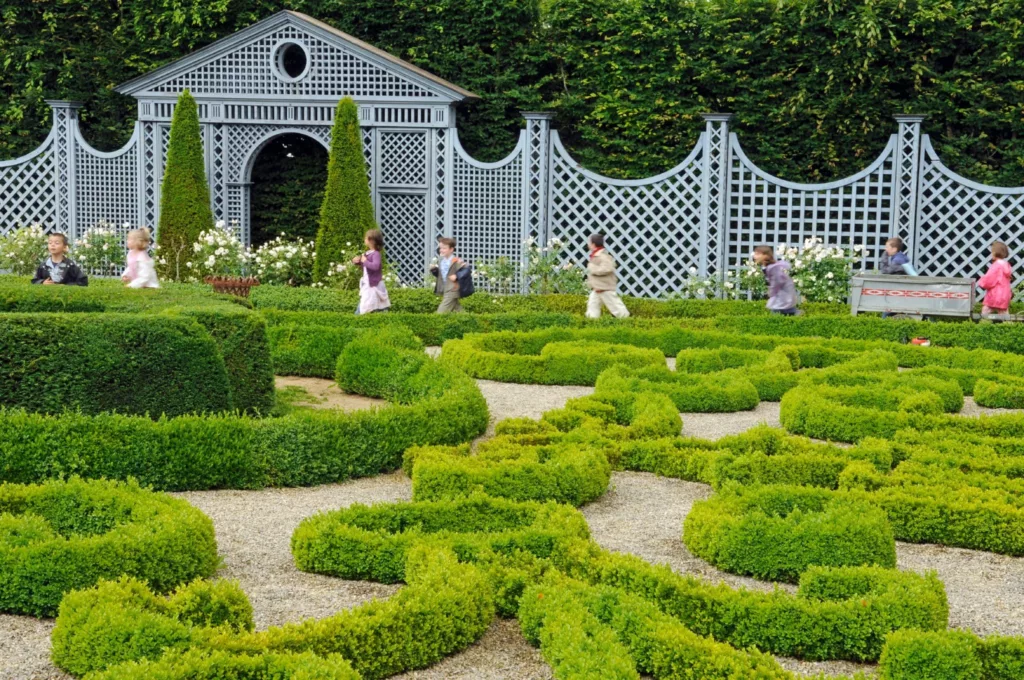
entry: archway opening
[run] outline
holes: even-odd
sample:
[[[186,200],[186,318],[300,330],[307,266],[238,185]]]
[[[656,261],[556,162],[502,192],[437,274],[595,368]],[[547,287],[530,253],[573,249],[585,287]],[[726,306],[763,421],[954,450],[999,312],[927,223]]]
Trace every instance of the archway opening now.
[[[283,233],[287,237],[313,240],[317,233],[319,214],[327,178],[328,152],[319,141],[299,133],[287,133],[275,137],[265,143],[254,160],[250,177],[250,239],[252,245],[259,246]]]

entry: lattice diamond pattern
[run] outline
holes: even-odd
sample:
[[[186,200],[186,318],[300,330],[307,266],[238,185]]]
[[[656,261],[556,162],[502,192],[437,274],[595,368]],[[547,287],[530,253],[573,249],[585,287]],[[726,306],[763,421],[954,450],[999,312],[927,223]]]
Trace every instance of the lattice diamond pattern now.
[[[962,184],[950,175],[936,155],[929,148],[921,164],[922,177],[920,186],[918,239],[915,250],[918,270],[924,275],[978,278],[986,272],[990,257],[989,245],[996,240],[1005,242],[1013,255],[1024,252],[1024,231],[1020,228],[1024,220],[1024,188],[998,191],[987,191]],[[1020,269],[1016,268],[1016,284],[1024,278]]]
[[[708,138],[706,168],[707,221],[705,227],[705,247],[706,259],[703,270],[709,275],[714,275],[720,271],[722,264],[719,260],[719,250],[721,243],[722,189],[720,181],[727,151],[728,127],[724,124],[710,124],[707,129]]]
[[[732,269],[741,268],[748,259],[754,246],[766,244],[775,245],[785,244],[799,246],[809,237],[819,237],[824,243],[846,247],[863,243],[868,249],[865,267],[874,268],[888,238],[892,222],[893,152],[889,152],[873,172],[855,181],[831,183],[830,188],[810,189],[794,188],[771,181],[744,158],[737,147],[732,150],[729,177],[728,251],[727,266]]]
[[[143,226],[147,226],[155,231],[157,208],[157,200],[160,160],[157,156],[157,139],[159,132],[156,125],[152,123],[143,123],[141,143],[143,182]]]
[[[547,172],[546,163],[545,146],[549,146],[548,125],[546,120],[533,119],[527,120],[526,183],[527,220],[526,229],[529,235],[539,240],[544,240],[544,216],[545,200],[543,175]]]
[[[212,202],[212,208],[215,220],[226,220],[225,189],[226,174],[224,161],[226,135],[223,125],[215,124],[210,126],[211,150],[211,174],[210,178]]]
[[[56,197],[54,191],[55,177],[53,157],[53,145],[51,141],[31,158],[19,164],[0,166],[0,236],[18,227],[35,223],[41,223],[47,228],[52,228],[55,221],[55,207]]]
[[[700,269],[702,159],[699,155],[673,175],[648,184],[624,185],[592,179],[579,171],[574,160],[553,148],[549,235],[566,243],[568,258],[582,262],[586,257],[587,240],[590,234],[599,231],[605,233],[609,250],[617,260],[620,294],[655,297],[679,289],[691,266]]]
[[[356,98],[413,98],[421,100],[436,98],[431,92],[397,74],[373,65],[349,51],[327,43],[297,27],[286,26],[236,49],[230,53],[168,80],[152,88],[156,92],[176,94],[187,88],[194,94],[238,95],[247,96],[330,97],[335,100],[345,96]],[[309,73],[298,82],[286,82],[277,76],[272,63],[276,46],[283,41],[297,41],[306,47],[309,63]]]
[[[379,186],[396,186],[427,187],[427,133],[418,132],[381,132],[379,136],[380,171]]]
[[[920,124],[900,122],[897,138],[898,142],[897,186],[895,200],[896,206],[893,232],[907,242],[911,242],[913,238],[918,172],[920,133]]]
[[[76,238],[100,222],[107,222],[126,233],[122,225],[126,223],[135,228],[138,217],[138,166],[136,153],[137,145],[131,144],[118,152],[116,157],[104,157],[95,155],[80,145],[75,148],[77,193],[76,200]]]
[[[447,214],[449,210],[447,193],[450,180],[447,175],[447,152],[449,141],[449,130],[442,128],[432,131],[433,162],[432,167],[433,203],[431,207],[431,213],[432,238],[435,239],[445,235],[445,231]]]
[[[396,264],[399,277],[402,282],[408,284],[418,284],[422,282],[426,266],[425,233],[424,228],[426,217],[426,197],[421,194],[399,194],[381,193],[379,197],[380,203],[380,222],[385,238],[388,259]]]
[[[73,161],[72,148],[73,140],[70,133],[71,125],[71,116],[66,108],[53,109],[55,134],[54,139],[54,157],[56,176],[56,228],[62,231],[66,231],[71,223],[71,206],[72,200],[71,165]]]
[[[521,260],[523,252],[522,154],[517,154],[500,167],[481,167],[462,155],[457,148],[453,165],[452,218],[452,232],[461,256],[478,266],[506,257],[517,263]],[[479,285],[486,288],[482,280]]]

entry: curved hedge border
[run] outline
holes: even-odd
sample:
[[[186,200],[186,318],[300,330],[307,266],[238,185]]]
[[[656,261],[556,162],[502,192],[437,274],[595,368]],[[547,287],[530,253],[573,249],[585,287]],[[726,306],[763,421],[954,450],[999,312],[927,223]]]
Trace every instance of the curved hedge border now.
[[[359,579],[393,583],[405,580],[407,556],[415,544],[423,543],[448,547],[464,558],[488,549],[504,552],[526,550],[541,557],[548,556],[558,541],[571,537],[588,538],[589,531],[585,520],[578,511],[557,503],[521,503],[480,495],[446,501],[396,503],[371,506],[356,504],[344,510],[318,514],[303,520],[292,535],[292,551],[299,570],[350,579]]]
[[[173,678],[192,680],[222,680],[227,677],[236,680],[279,680],[283,678],[300,678],[304,680],[360,680],[360,676],[348,661],[337,655],[319,656],[311,652],[295,653],[267,653],[253,656],[214,652],[189,651],[184,653],[168,653],[156,661],[129,662],[90,676],[90,680],[169,680]]]
[[[480,568],[461,563],[448,551],[420,545],[411,551],[405,564],[408,585],[386,601],[374,601],[320,620],[308,620],[255,632],[241,616],[224,613],[226,598],[230,609],[237,604],[228,587],[210,593],[199,606],[184,607],[177,601],[190,600],[187,589],[169,600],[156,597],[138,582],[105,583],[96,588],[70,594],[62,604],[53,636],[55,664],[74,673],[91,671],[104,680],[145,677],[144,672],[167,669],[166,678],[193,678],[208,667],[205,659],[214,659],[213,667],[233,668],[231,657],[251,658],[256,671],[285,653],[303,655],[284,667],[283,672],[334,672],[343,674],[322,676],[373,680],[428,666],[476,641],[488,628],[494,616],[493,593]],[[328,658],[326,663],[314,664],[307,653]],[[354,672],[345,676],[345,664],[333,654],[347,660]],[[237,662],[242,669],[250,668],[243,661]]]
[[[74,474],[89,478],[138,479],[140,483],[162,490],[296,486],[339,481],[397,469],[403,450],[418,444],[460,444],[484,433],[488,419],[486,403],[474,382],[462,373],[445,371],[421,351],[404,348],[417,341],[407,332],[396,331],[364,336],[348,345],[339,361],[339,382],[348,389],[398,402],[385,408],[348,414],[323,411],[300,413],[278,418],[255,419],[236,415],[185,416],[154,421],[147,418],[107,414],[92,416],[70,413],[59,416],[0,410],[0,480],[25,483]]]
[[[219,563],[212,522],[197,509],[186,502],[140,488],[136,483],[123,483],[74,479],[66,482],[53,481],[38,485],[0,484],[0,611],[52,617],[65,593],[125,574],[143,579],[162,592],[198,577],[212,576]]]
[[[886,680],[918,680],[922,678],[932,678],[956,680],[1012,680],[1024,677],[1024,639],[998,636],[980,638],[967,632],[955,630],[930,632],[910,630],[900,630],[889,635],[879,665],[880,677]]]
[[[895,540],[885,512],[869,502],[820,489],[774,485],[766,487],[737,488],[719,493],[712,498],[696,502],[684,520],[683,541],[693,554],[726,571],[753,576],[763,580],[796,582],[809,566],[849,566],[872,565],[896,568]]]

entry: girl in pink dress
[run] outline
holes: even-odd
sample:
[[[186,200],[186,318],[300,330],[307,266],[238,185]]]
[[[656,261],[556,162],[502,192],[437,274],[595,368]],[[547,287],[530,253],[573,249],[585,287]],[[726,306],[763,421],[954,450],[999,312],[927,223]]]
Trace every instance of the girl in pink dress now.
[[[128,288],[159,288],[154,262],[147,251],[153,241],[148,229],[142,228],[128,232],[126,241],[129,251],[127,257],[127,267],[121,278]]]
[[[382,279],[382,261],[383,235],[379,229],[373,229],[366,232],[364,239],[364,243],[368,249],[363,255],[353,258],[353,264],[363,267],[363,274],[359,283],[360,301],[355,314],[364,314],[381,311],[385,311],[391,306],[387,291]]]
[[[992,262],[986,274],[977,282],[978,286],[986,291],[983,301],[982,314],[1006,314],[1013,296],[1011,283],[1012,279],[1012,269],[1007,260],[1009,255],[1008,248],[1005,243],[997,241],[991,245],[991,254]]]

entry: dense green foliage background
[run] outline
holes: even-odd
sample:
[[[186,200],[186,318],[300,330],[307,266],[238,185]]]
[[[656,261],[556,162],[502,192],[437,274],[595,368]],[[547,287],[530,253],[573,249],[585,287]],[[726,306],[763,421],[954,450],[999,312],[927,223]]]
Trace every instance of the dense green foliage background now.
[[[478,93],[483,98],[460,111],[460,132],[466,148],[483,159],[498,159],[512,148],[520,124],[519,109],[550,108],[558,113],[556,125],[579,160],[600,171],[619,176],[642,176],[668,168],[686,156],[702,127],[699,112],[732,111],[747,152],[769,171],[790,179],[820,180],[842,176],[860,168],[878,153],[895,127],[891,114],[905,112],[929,114],[925,127],[949,166],[973,178],[1004,185],[1024,184],[1024,4],[1016,0],[286,0],[127,0],[83,3],[72,0],[38,0],[27,4],[4,0],[0,18],[0,157],[11,157],[34,148],[50,128],[45,98],[75,98],[87,102],[82,115],[87,138],[103,150],[117,147],[127,140],[135,115],[134,101],[114,93],[111,88],[286,7],[306,12]]]
[[[251,229],[251,241],[255,246],[272,240],[281,233],[312,242],[316,236],[327,175],[328,153],[318,141],[300,134],[288,134],[274,137],[261,150],[252,168],[250,195]]]

